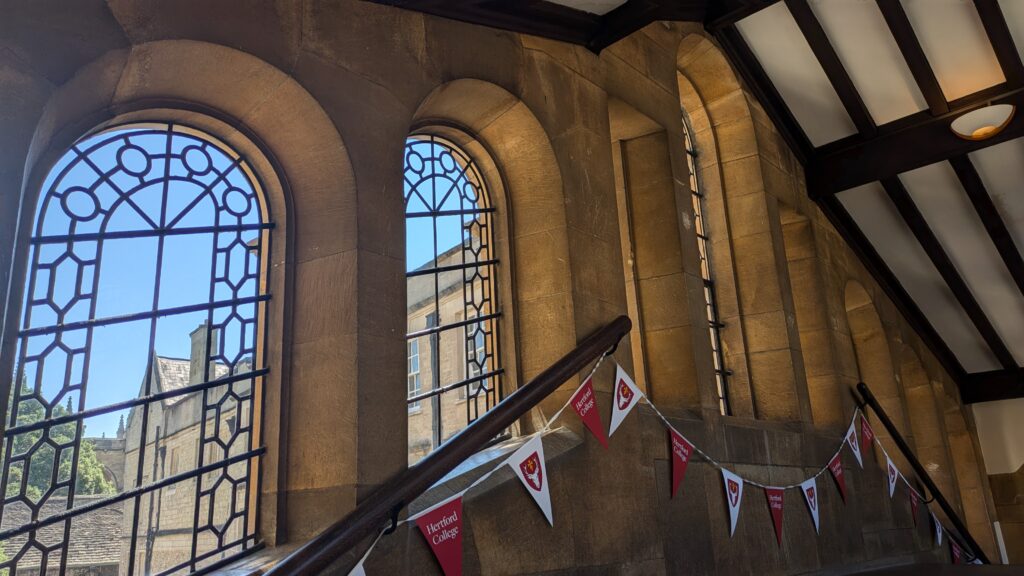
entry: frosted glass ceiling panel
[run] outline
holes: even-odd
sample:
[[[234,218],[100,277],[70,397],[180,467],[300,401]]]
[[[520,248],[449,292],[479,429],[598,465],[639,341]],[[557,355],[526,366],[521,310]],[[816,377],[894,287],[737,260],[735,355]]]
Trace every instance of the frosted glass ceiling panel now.
[[[1000,83],[1005,80],[979,16],[972,2],[968,0],[902,0],[902,4],[947,100],[952,100]]]
[[[1019,53],[1024,57],[1024,3],[1019,0],[1000,0],[999,5],[1009,28],[1015,44]]]
[[[951,165],[944,161],[901,174],[900,178],[922,215],[999,335],[1020,365],[1024,362],[1024,299],[962,187]]]
[[[565,6],[579,10],[596,14],[603,15],[624,4],[626,0],[548,0],[553,3]]]
[[[954,296],[906,225],[880,184],[876,182],[841,192],[837,197],[885,263],[959,361],[966,371],[973,373],[999,369],[999,364]]]
[[[855,133],[856,129],[854,125],[784,2],[779,2],[738,22],[737,27],[792,113],[814,146],[820,146]]]
[[[1019,138],[973,152],[969,156],[977,169],[983,183],[1020,251],[1024,253],[1024,196],[1021,191],[1024,186],[1024,139]]]
[[[927,108],[927,103],[901,53],[882,15],[875,2],[822,0],[811,0],[811,6],[876,124],[883,124],[912,114]]]

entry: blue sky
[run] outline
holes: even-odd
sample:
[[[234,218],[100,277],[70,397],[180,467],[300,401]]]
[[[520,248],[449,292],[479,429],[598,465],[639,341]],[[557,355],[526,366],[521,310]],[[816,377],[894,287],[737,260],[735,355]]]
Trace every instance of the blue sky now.
[[[72,356],[70,372],[75,380],[87,373],[86,409],[90,409],[136,398],[143,382],[150,344],[151,321],[147,319],[94,328],[87,371],[83,355]],[[95,317],[103,318],[152,310],[156,284],[158,242],[156,238],[105,239],[99,271]],[[216,241],[222,247],[236,238],[234,233],[215,238],[213,234],[165,236],[158,303],[160,309],[209,302]],[[43,218],[42,235],[69,234],[69,219],[64,210],[88,217],[99,204],[107,208],[118,196],[108,184],[97,185],[92,196],[75,188],[96,186],[96,170],[81,161],[62,174],[75,157],[71,152],[56,163],[43,188],[48,191],[55,181],[64,198],[63,207],[57,198],[39,206],[37,218]],[[155,324],[154,347],[158,355],[186,359],[190,354],[190,333],[208,317],[205,311],[161,317]],[[466,183],[430,177],[447,169],[437,160],[416,173],[406,172],[406,194],[412,183],[424,178],[430,183],[419,186],[411,210],[432,208],[455,209],[462,208],[458,193],[448,194],[452,186]],[[156,224],[161,220],[162,184],[142,188],[131,196],[139,211],[123,205],[110,216],[107,231],[147,230],[153,226],[138,214],[143,212]],[[183,213],[177,226],[209,226],[214,222],[214,207],[202,202],[187,212],[183,211],[202,188],[193,183],[172,181],[168,186],[165,221],[173,220]],[[407,220],[407,270],[432,262],[435,253],[433,223],[429,217]],[[77,286],[90,287],[96,266],[78,267],[68,258],[55,268],[52,299],[62,304],[69,302]],[[67,369],[66,356],[59,352],[49,354],[42,371],[43,396],[52,400],[62,387]],[[462,215],[437,218],[437,253],[443,252],[462,240]],[[127,410],[86,419],[86,436],[115,436],[120,416],[127,416]],[[125,143],[120,138],[91,152],[89,157],[98,168],[105,172],[117,165],[117,153]],[[165,151],[166,139],[163,135],[131,135],[129,142],[158,156]],[[218,172],[230,169],[233,159],[213,151],[208,156],[217,170],[194,178],[209,184]],[[215,190],[223,197],[229,185],[244,190],[251,189],[241,171],[235,168]],[[32,306],[32,327],[53,325],[58,317],[47,306]],[[225,330],[229,356],[238,356],[243,333],[236,325]],[[53,261],[68,251],[67,243],[38,247],[41,261]],[[85,261],[96,257],[96,241],[75,241],[72,251]],[[86,330],[64,331],[61,339],[71,348],[85,347]],[[28,338],[27,353],[36,354],[54,342],[52,334]],[[241,281],[239,258],[227,263],[221,257],[216,264],[218,274],[227,269],[232,280]],[[87,298],[68,310],[65,323],[89,318]],[[130,170],[143,171],[147,166],[144,157],[133,150],[124,155],[123,162]],[[75,220],[76,233],[99,232],[100,217]],[[110,180],[123,190],[139,186],[139,179],[117,171]],[[425,142],[414,145],[422,156],[444,157],[438,146]],[[48,273],[42,272],[32,297],[45,299]],[[85,140],[78,145],[84,149],[110,139],[114,133],[109,132]],[[146,180],[164,171],[163,159],[152,158]],[[257,210],[251,205],[247,213],[230,223],[257,223]],[[175,138],[174,154],[184,154],[186,145],[197,143],[181,136]],[[256,295],[255,283],[246,281],[238,291],[239,297]],[[219,282],[213,298],[230,299],[232,291]],[[39,366],[31,362],[25,366],[28,381],[35,382]],[[172,163],[172,175],[187,175],[181,161]],[[256,237],[256,231],[242,232],[243,242]],[[227,309],[216,312],[214,322],[224,320]],[[252,306],[240,311],[244,317],[252,317]],[[77,393],[72,393],[73,405],[78,403]],[[251,330],[246,330],[246,340],[251,342]],[[205,163],[200,156],[195,164]]]

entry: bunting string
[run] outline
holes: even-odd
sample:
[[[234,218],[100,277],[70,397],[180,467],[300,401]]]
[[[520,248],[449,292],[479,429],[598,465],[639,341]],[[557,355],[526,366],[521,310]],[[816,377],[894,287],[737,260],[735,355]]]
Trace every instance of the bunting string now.
[[[582,408],[578,405],[581,392],[590,393],[582,398],[592,400],[592,378],[607,357],[614,351],[614,347],[601,355],[570,397],[541,428],[530,434],[519,438],[523,441],[518,448],[496,466],[483,474],[464,489],[425,509],[395,523],[396,527],[423,519],[436,517],[440,511],[446,514],[453,510],[453,519],[461,515],[461,498],[470,490],[481,484],[508,464],[531,493],[544,511],[548,521],[552,522],[549,498],[546,485],[543,448],[538,439],[550,430],[568,407],[573,406],[598,440],[607,447],[595,401]],[[643,392],[639,390],[618,363],[613,397],[612,434],[618,424],[639,400],[634,395],[643,399],[668,430],[680,438],[707,463],[722,472],[727,484],[734,478],[741,483],[761,488],[768,494],[780,494],[784,490],[798,489],[804,492],[817,527],[817,505],[814,493],[816,479],[826,472],[848,443],[861,463],[855,427],[859,417],[865,418],[862,431],[870,443],[876,443],[896,476],[890,479],[890,498],[896,480],[900,480],[912,494],[912,511],[916,512],[917,504],[929,504],[934,498],[926,499],[896,467],[885,448],[866,422],[865,415],[859,407],[855,408],[846,434],[827,463],[802,482],[784,485],[770,485],[739,476],[685,437]],[[954,562],[981,563],[973,551],[957,544],[950,533],[951,551]],[[440,544],[430,543],[447,574],[461,574],[461,533],[458,537],[458,566],[449,570],[451,559],[445,557]],[[364,576],[363,564],[386,531],[381,529],[349,576]],[[933,511],[929,511],[936,530],[936,544],[941,545],[943,532],[948,532]],[[734,487],[737,493],[733,506],[738,508],[743,486]],[[430,524],[431,531],[448,525],[446,521]],[[621,392],[625,401],[624,405],[615,405]],[[533,453],[523,456],[524,449],[529,449],[537,446]],[[836,479],[842,485],[842,475],[840,470]],[[461,531],[461,519],[457,519],[459,528],[456,532]],[[737,519],[733,516],[733,530]],[[588,417],[587,410],[594,410]],[[427,537],[427,529],[421,527]]]

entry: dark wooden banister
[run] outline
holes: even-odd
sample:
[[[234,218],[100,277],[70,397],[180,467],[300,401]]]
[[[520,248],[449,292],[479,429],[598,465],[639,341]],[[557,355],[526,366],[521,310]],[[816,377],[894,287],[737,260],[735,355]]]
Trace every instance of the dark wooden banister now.
[[[403,508],[444,477],[466,459],[485,447],[495,437],[536,406],[564,383],[585,369],[588,365],[616,347],[621,338],[631,330],[632,324],[628,317],[621,316],[581,341],[578,346],[532,380],[512,393],[484,415],[454,436],[418,463],[395,475],[367,497],[349,514],[300,547],[267,572],[265,576],[304,575],[317,574],[337,558],[380,529]]]

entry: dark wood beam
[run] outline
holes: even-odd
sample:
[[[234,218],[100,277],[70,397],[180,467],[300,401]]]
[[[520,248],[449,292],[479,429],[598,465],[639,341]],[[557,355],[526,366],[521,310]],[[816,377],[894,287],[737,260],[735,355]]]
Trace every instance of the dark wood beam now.
[[[971,160],[965,154],[951,158],[950,162],[975,209],[989,236],[1022,295],[1024,295],[1024,262],[1012,236],[1006,226]]]
[[[817,149],[814,164],[807,167],[808,188],[812,196],[832,194],[871,182],[893,177],[904,172],[1013,139],[1024,136],[1024,114],[1017,114],[1003,131],[987,140],[971,141],[957,137],[950,129],[949,124],[961,114],[988,104],[1012,104],[1019,109],[1024,109],[1024,89],[1012,89],[1004,84],[951,103],[951,112],[940,116],[933,116],[926,111],[880,126],[876,137],[866,138],[855,135]]]
[[[707,11],[707,0],[630,0],[602,17],[600,27],[588,42],[588,48],[598,54],[605,48],[638,30],[656,21],[686,21],[703,22]]]
[[[891,200],[945,282],[997,359],[1004,368],[1017,368],[1016,361],[1003,341],[937,238],[934,234],[898,177],[882,180],[882,184]]]
[[[876,130],[876,126],[866,106],[817,18],[806,0],[784,0],[788,8],[839,98],[860,134],[865,137],[872,137]]]
[[[1015,86],[1021,86],[1024,82],[1024,67],[1001,9],[997,0],[975,0],[975,6],[1008,84]]]
[[[930,112],[934,115],[944,114],[949,111],[948,103],[908,18],[899,0],[876,0],[878,6],[897,45],[928,105]]]
[[[962,400],[966,404],[1020,398],[1024,398],[1024,369],[1019,368],[1011,370],[1000,370],[988,372],[971,374],[966,377],[964,384],[960,386]]]
[[[813,152],[812,145],[755,56],[734,25],[715,31],[715,37],[751,93],[755,96],[801,163],[806,166]]]
[[[767,7],[781,0],[712,0],[708,6],[705,22],[705,27],[709,32],[716,33],[722,29],[733,25],[740,20]]]
[[[945,369],[958,385],[963,381],[965,371],[951,350],[918,307],[854,221],[835,196],[828,196],[817,199],[817,204],[846,243],[896,307],[904,318],[929,348]]]

